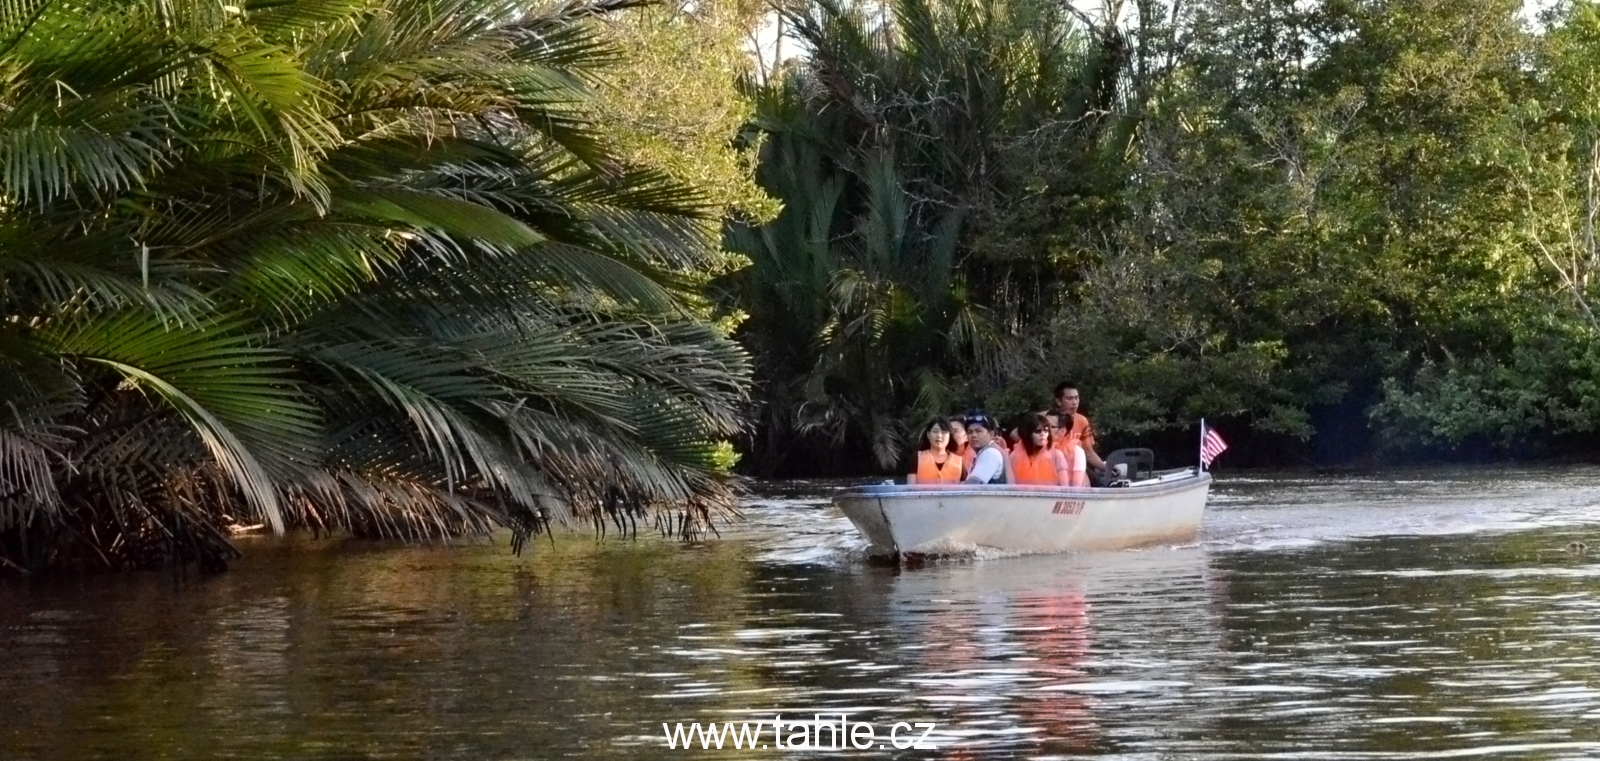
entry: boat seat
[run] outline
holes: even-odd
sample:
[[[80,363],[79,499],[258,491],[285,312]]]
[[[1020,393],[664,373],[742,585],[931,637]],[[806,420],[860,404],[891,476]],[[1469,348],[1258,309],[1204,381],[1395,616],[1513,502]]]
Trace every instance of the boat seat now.
[[[1116,477],[1118,481],[1124,479],[1131,481],[1136,481],[1151,477],[1154,473],[1154,452],[1147,448],[1124,448],[1112,452],[1103,458],[1108,467],[1113,468],[1119,465],[1126,465],[1126,472]]]

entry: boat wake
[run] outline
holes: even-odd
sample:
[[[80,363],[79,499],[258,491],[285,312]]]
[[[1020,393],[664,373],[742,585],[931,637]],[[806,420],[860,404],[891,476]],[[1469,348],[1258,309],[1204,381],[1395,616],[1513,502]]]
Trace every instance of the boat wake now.
[[[1548,528],[1600,524],[1600,469],[1589,467],[1534,469],[1515,468],[1432,470],[1424,476],[1400,474],[1389,477],[1309,477],[1291,474],[1219,479],[1213,488],[1201,534],[1202,545],[1217,550],[1273,550],[1294,549],[1326,543],[1389,536],[1432,536],[1517,532]]]

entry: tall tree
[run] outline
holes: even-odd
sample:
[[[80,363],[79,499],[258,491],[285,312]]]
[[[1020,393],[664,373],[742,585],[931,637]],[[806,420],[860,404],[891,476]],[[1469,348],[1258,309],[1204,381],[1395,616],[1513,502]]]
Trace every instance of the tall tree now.
[[[1538,44],[1525,57],[1528,89],[1505,109],[1505,118],[1515,126],[1509,139],[1482,142],[1474,155],[1500,170],[1482,186],[1487,193],[1510,193],[1504,216],[1514,221],[1509,234],[1496,241],[1496,255],[1484,257],[1484,264],[1508,273],[1524,273],[1525,287],[1501,290],[1513,304],[1494,342],[1424,358],[1413,377],[1390,379],[1374,415],[1390,445],[1463,455],[1528,453],[1565,438],[1592,436],[1600,419],[1600,360],[1593,303],[1598,258],[1594,221],[1600,213],[1600,117],[1595,100],[1600,88],[1594,65],[1600,61],[1600,13],[1591,2],[1557,4],[1546,12]]]
[[[1148,36],[1171,41],[1172,64],[1143,101],[1126,226],[1107,238],[1078,301],[1063,309],[1047,359],[1029,383],[1070,374],[1091,383],[1108,427],[1131,431],[1183,428],[1199,415],[1228,415],[1281,438],[1367,438],[1365,412],[1384,395],[1385,379],[1412,377],[1420,365],[1450,355],[1507,350],[1532,281],[1517,239],[1527,217],[1513,190],[1506,151],[1516,143],[1516,111],[1531,93],[1527,63],[1532,41],[1511,2],[1292,3],[1275,0],[1210,0],[1185,4],[1172,33]]]
[[[598,30],[603,40],[618,53],[619,61],[599,72],[603,84],[594,91],[593,110],[619,155],[634,164],[658,167],[679,181],[701,189],[709,202],[725,212],[706,227],[708,237],[719,235],[722,215],[758,222],[771,219],[778,205],[754,183],[754,170],[759,144],[729,145],[754,116],[754,103],[740,84],[753,75],[756,61],[747,48],[750,38],[772,14],[767,0],[735,0],[713,3],[678,1],[648,4],[607,15]]]

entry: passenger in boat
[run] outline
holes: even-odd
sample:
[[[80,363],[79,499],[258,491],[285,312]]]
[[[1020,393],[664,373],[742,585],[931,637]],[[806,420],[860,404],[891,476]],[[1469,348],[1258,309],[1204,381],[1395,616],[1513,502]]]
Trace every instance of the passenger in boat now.
[[[958,415],[949,419],[952,449],[962,459],[963,467],[963,474],[969,473],[973,464],[976,452],[971,445],[968,436],[964,418]]]
[[[993,444],[1004,454],[1009,454],[1012,447],[1012,443],[1009,438],[1006,430],[1002,427],[995,427],[991,432],[993,435]],[[998,425],[998,421],[995,421]]]
[[[1054,388],[1054,412],[1068,417],[1073,422],[1067,437],[1074,439],[1082,448],[1088,467],[1099,473],[1104,467],[1104,462],[1095,450],[1096,443],[1094,430],[1088,418],[1078,412],[1081,402],[1081,394],[1076,383],[1069,381],[1064,381]]]
[[[942,417],[932,420],[925,430],[924,443],[917,452],[913,472],[906,476],[907,485],[960,484],[964,470],[961,456],[954,451],[950,421]]]
[[[1069,475],[1066,485],[1078,487],[1086,487],[1091,485],[1087,472],[1086,456],[1083,448],[1076,438],[1070,437],[1072,417],[1058,413],[1049,413],[1048,418],[1051,429],[1052,445],[1062,456],[1068,467]]]
[[[997,429],[993,420],[983,413],[973,413],[965,420],[968,435],[972,446],[976,452],[973,465],[965,479],[966,484],[1003,484],[1014,483],[1009,459],[997,445],[996,433]]]
[[[975,461],[978,449],[972,445],[964,421],[964,417],[958,415],[950,419],[951,425],[952,440],[955,445],[955,450],[962,458],[964,473],[970,473]],[[1002,438],[996,434],[993,439],[995,444],[1003,454],[1008,454],[1009,450]]]
[[[1015,453],[1021,445],[1027,441],[1027,434],[1023,433],[1023,428],[1027,421],[1027,414],[1011,416],[1003,437],[996,437],[1009,453]]]
[[[1021,443],[1010,452],[1010,461],[1016,484],[1051,485],[1068,486],[1070,477],[1068,463],[1062,453],[1051,446],[1051,434],[1049,421],[1044,415],[1035,413],[1024,419],[1020,425]]]

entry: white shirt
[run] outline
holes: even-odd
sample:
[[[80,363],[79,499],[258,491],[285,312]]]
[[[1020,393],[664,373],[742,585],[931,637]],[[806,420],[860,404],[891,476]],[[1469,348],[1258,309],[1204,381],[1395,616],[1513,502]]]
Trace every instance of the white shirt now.
[[[1005,462],[1005,456],[992,444],[979,451],[975,458],[974,464],[966,480],[967,483],[988,484],[1004,472]]]

